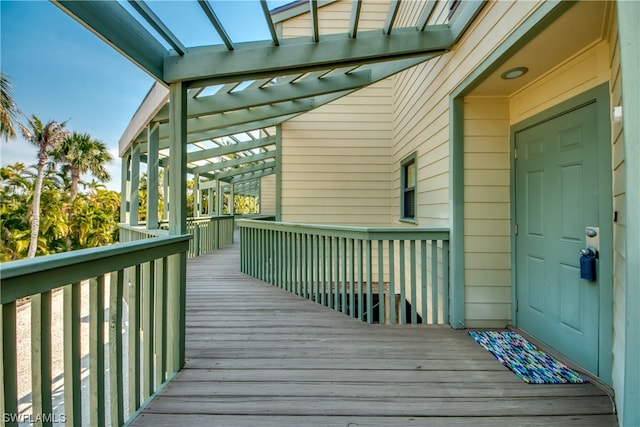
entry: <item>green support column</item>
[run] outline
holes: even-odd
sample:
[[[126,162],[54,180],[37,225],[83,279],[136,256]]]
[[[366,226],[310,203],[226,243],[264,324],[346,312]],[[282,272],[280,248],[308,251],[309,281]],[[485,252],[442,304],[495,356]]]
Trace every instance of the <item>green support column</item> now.
[[[208,201],[209,199],[208,206],[208,215],[210,216],[214,215],[215,210],[214,207],[215,200],[214,197],[214,191],[211,187],[208,190]]]
[[[139,199],[140,169],[140,146],[136,145],[132,148],[131,163],[130,186],[129,190],[130,212],[129,225],[138,225],[139,217]]]
[[[158,220],[159,168],[159,126],[147,127],[148,152],[147,175],[147,229],[156,229],[158,226]]]
[[[450,125],[451,150],[449,163],[450,167],[450,189],[451,229],[450,233],[452,263],[450,277],[449,319],[444,319],[452,328],[459,329],[465,327],[465,298],[464,231],[464,169],[463,98],[451,98],[450,107]]]
[[[169,182],[171,193],[171,200],[169,214],[169,233],[175,235],[182,235],[187,233],[186,220],[187,214],[186,205],[187,171],[186,165],[187,157],[187,141],[186,106],[187,90],[185,82],[178,82],[170,85],[170,168],[171,172]],[[170,346],[174,351],[169,353],[168,368],[175,372],[184,366],[185,358],[185,313],[186,291],[186,253],[170,256],[168,266],[169,285],[168,294],[168,312],[169,338]]]
[[[276,185],[275,191],[276,205],[276,221],[282,221],[282,153],[282,125],[278,125],[276,128]]]
[[[169,186],[169,179],[170,171],[168,166],[164,166],[163,187],[163,194],[164,198],[163,209],[163,219],[167,219],[169,215],[169,199],[170,195]]]
[[[640,311],[638,307],[640,300],[640,284],[637,279],[640,275],[640,268],[637,261],[640,257],[640,244],[638,238],[640,234],[640,221],[637,214],[640,210],[640,191],[637,185],[640,181],[640,126],[638,122],[640,115],[640,103],[639,99],[640,89],[639,79],[640,59],[640,3],[633,1],[620,1],[616,3],[617,8],[622,84],[623,135],[624,141],[626,195],[626,230],[625,234],[626,262],[625,268],[626,284],[625,295],[626,303],[625,314],[624,384],[620,413],[620,424],[625,426],[640,425],[640,362],[638,358],[640,351]]]
[[[128,223],[128,211],[127,206],[129,190],[128,191],[129,172],[129,168],[130,154],[126,153],[122,158],[121,165],[121,199],[120,218],[120,222],[124,223]]]
[[[196,218],[200,217],[201,211],[201,197],[200,184],[199,175],[197,172],[194,176],[194,212],[193,216]]]
[[[231,184],[230,186],[229,201],[229,213],[230,215],[234,215],[235,206],[234,202],[235,192],[235,188],[234,184]]]
[[[219,216],[223,214],[224,204],[224,194],[220,180],[216,180],[216,191],[217,199],[216,214]]]

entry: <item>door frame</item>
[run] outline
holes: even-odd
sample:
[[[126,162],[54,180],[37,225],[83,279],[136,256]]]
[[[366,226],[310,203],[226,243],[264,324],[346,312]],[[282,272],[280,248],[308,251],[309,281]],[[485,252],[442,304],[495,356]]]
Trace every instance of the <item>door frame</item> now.
[[[595,101],[597,113],[597,160],[599,191],[598,210],[600,233],[600,245],[598,270],[599,284],[598,378],[605,383],[611,385],[612,381],[613,303],[613,205],[611,156],[612,158],[609,83],[604,83],[511,126],[510,131],[510,192],[511,230],[515,230],[516,223],[515,194],[516,176],[514,152],[515,148],[515,136],[517,132],[551,119],[589,103]],[[512,306],[511,319],[517,328],[517,259],[515,233],[511,233],[511,259]]]

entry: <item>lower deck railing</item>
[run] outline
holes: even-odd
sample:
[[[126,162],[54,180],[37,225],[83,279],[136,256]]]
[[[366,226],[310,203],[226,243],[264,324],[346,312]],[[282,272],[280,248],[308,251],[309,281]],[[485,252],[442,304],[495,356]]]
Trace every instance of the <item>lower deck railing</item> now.
[[[103,426],[124,424],[184,365],[184,301],[186,281],[186,252],[190,235],[162,237],[0,264],[1,344],[0,374],[2,378],[0,409],[3,415],[3,425],[14,426],[25,423],[46,426],[55,424]],[[17,319],[24,320],[25,308],[31,308],[24,325]]]
[[[217,216],[194,218],[187,218],[187,231],[192,237],[189,243],[189,248],[187,254],[188,258],[192,258],[232,244],[233,243],[234,221],[234,216],[230,215]],[[144,225],[134,226],[124,224],[120,224],[120,242],[126,242],[168,235],[168,221],[164,220],[159,222],[158,229],[147,229]]]
[[[350,227],[240,220],[241,271],[271,284],[369,323],[408,323],[439,324],[448,323],[449,253],[449,233],[448,229]]]

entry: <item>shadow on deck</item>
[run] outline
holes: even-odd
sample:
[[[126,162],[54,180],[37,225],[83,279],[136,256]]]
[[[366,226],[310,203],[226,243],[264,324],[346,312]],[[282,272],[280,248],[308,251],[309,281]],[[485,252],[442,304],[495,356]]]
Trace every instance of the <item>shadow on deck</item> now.
[[[230,247],[188,261],[186,366],[132,424],[138,426],[210,425],[221,426],[415,426],[435,425],[476,426],[550,425],[601,426],[617,425],[610,398],[593,385],[529,385],[520,380],[469,337],[466,331],[457,331],[446,327],[369,325],[244,275],[239,270],[239,247],[238,243]]]

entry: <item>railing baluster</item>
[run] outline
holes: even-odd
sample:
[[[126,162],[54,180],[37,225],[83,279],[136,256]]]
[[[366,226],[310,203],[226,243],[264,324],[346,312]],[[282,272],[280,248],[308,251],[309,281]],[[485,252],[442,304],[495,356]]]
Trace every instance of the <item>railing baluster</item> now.
[[[349,291],[349,315],[354,318],[357,317],[355,311],[355,249],[354,245],[355,245],[354,239],[349,239],[349,244],[350,266],[350,277],[349,284],[350,282]]]
[[[385,309],[385,305],[384,272],[384,244],[383,240],[378,240],[378,299],[379,323],[382,324],[386,323]]]
[[[341,290],[341,312],[345,314],[347,313],[348,306],[347,305],[347,249],[346,238],[341,238],[341,267],[342,271]]]
[[[105,370],[104,355],[104,351],[105,339],[104,335],[105,283],[105,276],[99,276],[98,278],[90,280],[89,297],[89,320],[90,324],[89,337],[89,369],[90,377],[89,381],[90,389],[90,409],[89,413],[91,426],[105,426],[105,387],[104,374]]]
[[[309,260],[308,247],[309,243],[308,242],[309,236],[306,232],[301,235],[302,239],[301,247],[302,251],[302,287],[303,285],[302,295],[304,298],[309,299]]]
[[[51,362],[52,358],[51,349],[51,332],[52,298],[51,290],[40,294],[36,294],[31,297],[31,352],[32,380],[32,412],[35,420],[39,420],[38,414],[52,414],[52,379]],[[52,425],[50,420],[46,421],[41,421],[36,421],[35,425],[48,426]],[[48,418],[41,417],[45,420]]]
[[[167,299],[167,259],[166,257],[156,261],[156,278],[157,280],[155,290],[156,290],[155,301],[155,328],[156,336],[154,340],[156,360],[155,363],[155,383],[158,388],[166,379],[166,361],[165,357],[167,346],[167,319],[166,315]]]
[[[141,288],[140,284],[141,268],[137,265],[131,269],[135,272],[129,277],[128,300],[128,336],[129,340],[128,355],[128,362],[129,368],[128,372],[129,390],[129,415],[132,415],[140,407],[140,356],[140,306]]]
[[[411,324],[417,324],[417,301],[416,278],[416,247],[415,240],[410,240],[410,272],[411,294]]]
[[[109,373],[110,415],[111,425],[122,425],[124,422],[124,400],[123,374],[122,331],[123,303],[124,271],[120,270],[111,274],[110,281],[109,324]]]
[[[437,240],[431,240],[431,266],[432,270],[431,274],[432,296],[431,294],[432,302],[432,323],[437,324],[439,319],[438,298],[438,261]]]
[[[81,283],[77,282],[64,287],[63,296],[63,301],[64,312],[63,316],[64,332],[64,395],[66,422],[70,425],[82,425],[81,365],[81,335],[80,331],[81,319],[80,307],[81,295]]]
[[[367,239],[366,244],[366,252],[367,274],[367,282],[366,297],[367,311],[366,313],[367,321],[369,324],[373,323],[373,304],[372,281],[372,241]]]
[[[405,287],[406,281],[406,277],[405,250],[405,241],[400,239],[399,244],[399,269],[400,301],[400,315],[399,324],[406,324],[406,291]]]
[[[14,301],[0,305],[1,314],[0,325],[0,334],[2,334],[2,339],[0,343],[2,357],[0,361],[2,378],[3,395],[0,399],[0,409],[3,415],[6,414],[11,417],[15,415],[15,419],[6,420],[5,426],[10,427],[18,426],[17,418],[18,414],[17,367],[17,344],[16,321],[16,303]]]
[[[328,307],[334,309],[333,286],[333,268],[334,270],[333,263],[333,237],[328,236],[327,238],[328,244],[327,242],[328,250],[328,283],[327,282],[328,287],[327,294],[328,303]]]
[[[445,240],[442,244],[442,299],[443,323],[449,323],[449,241]]]
[[[362,321],[364,318],[364,305],[365,305],[363,297],[363,283],[364,269],[363,246],[363,240],[359,238],[358,243],[358,319]]]
[[[145,308],[142,312],[143,322],[142,320],[143,336],[143,366],[142,370],[143,376],[143,401],[147,400],[153,392],[154,388],[154,327],[155,321],[154,317],[155,277],[155,260],[144,264],[143,276],[144,276],[143,286],[142,303]]]
[[[322,292],[320,295],[320,303],[326,307],[327,305],[327,237],[322,235],[321,239],[322,239],[320,260],[322,265]]]
[[[427,287],[427,244],[426,240],[421,240],[420,243],[421,258],[420,262],[421,276],[421,297],[422,323],[424,324],[428,323],[429,318],[427,308],[427,298],[428,294]]]
[[[320,303],[320,236],[313,236],[313,250],[314,256],[312,257],[313,267],[313,301]]]
[[[395,258],[394,241],[389,239],[389,246],[388,250],[389,258],[389,301],[390,323],[393,324],[397,323],[396,315],[396,311],[395,284]]]
[[[340,247],[340,238],[336,237],[334,240],[335,245],[334,266],[334,285],[333,289],[334,303],[334,309],[340,311],[340,305],[339,301],[340,297],[340,258],[341,254]]]

